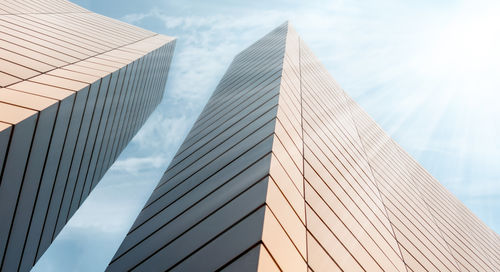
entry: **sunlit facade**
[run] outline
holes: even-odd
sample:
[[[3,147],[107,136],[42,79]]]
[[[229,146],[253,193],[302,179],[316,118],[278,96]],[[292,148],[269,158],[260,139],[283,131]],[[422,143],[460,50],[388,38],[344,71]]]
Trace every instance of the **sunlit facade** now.
[[[402,149],[342,90],[308,48],[290,25],[285,23],[236,56],[136,220],[108,267],[108,271],[420,271],[498,271],[500,267],[500,237],[482,222]]]
[[[0,1],[0,271],[29,271],[86,198],[137,131],[160,102],[163,94],[175,43],[173,38],[160,35],[93,13],[65,0],[52,0],[40,1]]]

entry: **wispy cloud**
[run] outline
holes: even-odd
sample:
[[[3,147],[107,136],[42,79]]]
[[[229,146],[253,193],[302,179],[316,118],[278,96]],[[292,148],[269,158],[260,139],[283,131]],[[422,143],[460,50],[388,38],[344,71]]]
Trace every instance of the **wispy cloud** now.
[[[166,163],[167,163],[166,159],[162,156],[151,156],[149,157],[132,157],[121,160],[116,161],[114,164],[113,171],[124,172],[131,175],[135,176],[141,172],[155,170],[159,168],[163,168]]]
[[[302,37],[344,89],[373,116],[375,120],[421,163],[484,220],[496,229],[500,229],[500,221],[494,213],[500,206],[497,194],[500,190],[498,163],[500,159],[499,125],[500,109],[494,105],[499,98],[498,89],[500,85],[499,52],[500,23],[498,19],[499,5],[493,1],[403,1],[285,1],[274,1],[236,3],[231,6],[219,5],[210,1],[144,1],[149,5],[137,13],[119,13],[121,19],[157,32],[178,38],[174,57],[163,101],[61,234],[61,238],[56,239],[56,247],[49,250],[53,260],[72,244],[74,252],[80,251],[81,256],[94,256],[96,251],[103,257],[95,261],[93,269],[101,270],[105,267],[134,219],[226,69],[234,55],[286,20],[290,20]],[[63,271],[70,266],[59,264],[54,267],[46,260],[36,271]],[[82,264],[80,271],[90,270]],[[110,4],[110,10],[121,8]],[[91,239],[95,246],[86,245]],[[86,244],[75,249],[77,243]]]

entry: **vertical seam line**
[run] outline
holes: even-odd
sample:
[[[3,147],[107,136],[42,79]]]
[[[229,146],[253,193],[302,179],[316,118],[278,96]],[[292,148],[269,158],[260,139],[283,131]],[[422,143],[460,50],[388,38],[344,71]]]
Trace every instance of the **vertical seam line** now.
[[[403,256],[401,249],[400,244],[396,236],[393,225],[389,217],[386,205],[384,204],[383,197],[375,177],[373,173],[372,167],[368,158],[368,154],[367,153],[364,145],[361,139],[361,138],[357,124],[354,119],[352,111],[352,108],[347,105],[348,106],[347,110],[350,116],[357,134],[362,150],[365,154],[366,161],[369,167],[370,172],[373,178],[373,181],[377,190],[378,190],[380,198],[380,200],[384,208],[386,215],[388,221],[394,236],[394,238],[397,244],[401,255],[401,259],[403,263],[405,266],[406,271],[408,272],[408,268]],[[340,90],[347,102],[348,97],[344,90]]]
[[[305,233],[306,237],[305,236],[306,246],[305,250],[306,252],[306,263],[309,267],[308,262],[309,261],[308,254],[308,238],[307,211],[306,196],[305,175],[305,171],[304,166],[305,162],[304,143],[304,138],[303,115],[303,99],[302,94],[303,96],[302,89],[301,56],[301,44],[300,37],[297,37],[298,41],[298,49],[299,83],[300,102],[301,128],[302,151],[302,177],[303,187],[304,209],[304,217],[305,229],[306,229]]]

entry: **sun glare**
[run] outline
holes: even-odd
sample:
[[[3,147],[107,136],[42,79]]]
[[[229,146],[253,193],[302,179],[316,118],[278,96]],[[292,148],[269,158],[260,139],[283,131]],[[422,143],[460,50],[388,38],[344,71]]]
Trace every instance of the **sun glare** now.
[[[458,85],[457,90],[474,88],[474,95],[481,95],[481,93],[490,94],[494,90],[497,94],[500,54],[500,17],[489,9],[485,8],[484,10],[476,10],[473,12],[466,11],[459,12],[446,24],[441,28],[437,28],[435,41],[429,43],[430,47],[429,49],[430,71],[440,77],[446,79],[455,79]]]

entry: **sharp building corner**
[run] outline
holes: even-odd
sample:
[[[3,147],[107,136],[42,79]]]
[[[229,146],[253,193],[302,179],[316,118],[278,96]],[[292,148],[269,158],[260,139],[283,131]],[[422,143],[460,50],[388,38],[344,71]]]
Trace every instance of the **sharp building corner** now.
[[[436,180],[379,127],[341,88],[290,25],[285,23],[237,55],[229,67],[108,266],[107,271],[353,271],[498,271],[500,267],[500,238]]]

